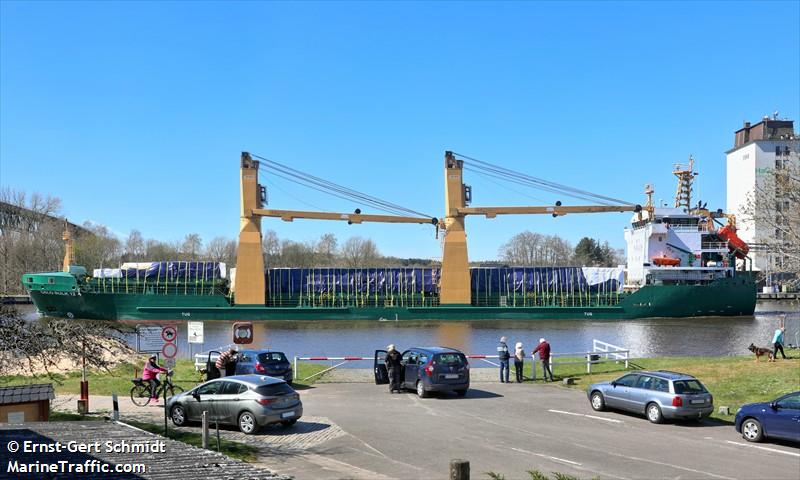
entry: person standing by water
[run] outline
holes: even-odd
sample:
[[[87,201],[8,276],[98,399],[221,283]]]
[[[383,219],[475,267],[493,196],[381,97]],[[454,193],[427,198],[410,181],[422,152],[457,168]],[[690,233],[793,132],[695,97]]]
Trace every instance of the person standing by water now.
[[[783,359],[787,359],[787,358],[784,352],[783,345],[784,340],[785,326],[782,326],[775,330],[773,339],[774,355],[773,359],[778,359],[776,358],[779,350]]]
[[[523,379],[524,361],[525,353],[523,349],[523,345],[521,342],[517,342],[515,346],[514,363],[516,379],[517,383],[522,383]]]
[[[553,375],[550,366],[550,345],[545,338],[540,338],[538,346],[531,353],[533,358],[538,351],[540,358],[542,364],[544,381],[547,382],[548,373],[550,377],[550,381],[554,381]]]
[[[394,343],[387,346],[387,352],[385,360],[390,384],[389,383],[390,393],[398,392],[396,393],[402,393],[400,376],[402,365],[401,366],[402,356],[396,349]]]
[[[510,356],[507,344],[507,337],[502,336],[499,343],[497,347],[498,358],[500,363],[500,379],[501,383],[508,383],[510,374],[509,367],[509,362]]]

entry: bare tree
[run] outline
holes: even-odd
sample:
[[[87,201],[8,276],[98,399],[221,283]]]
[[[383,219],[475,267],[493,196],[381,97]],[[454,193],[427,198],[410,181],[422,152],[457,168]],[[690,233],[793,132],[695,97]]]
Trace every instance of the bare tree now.
[[[557,236],[544,235],[528,231],[524,231],[514,236],[499,248],[499,255],[504,262],[512,265],[529,266],[545,266],[570,265],[572,248],[569,242]]]
[[[337,252],[337,244],[338,244],[335,234],[327,233],[322,235],[316,245],[316,251],[318,259],[322,265],[331,266],[335,264]]]
[[[84,222],[83,227],[91,231],[94,235],[86,235],[76,240],[74,245],[76,261],[89,269],[94,268],[100,268],[118,265],[122,259],[122,246],[120,241],[106,226],[89,222]]]
[[[767,232],[763,237],[759,236],[758,240],[771,258],[770,269],[785,272],[800,273],[800,164],[797,153],[800,142],[796,142],[792,150],[793,154],[778,168],[770,169],[765,172],[761,182],[756,182],[755,189],[749,196],[741,214],[743,218],[755,221],[757,231]]]
[[[231,266],[235,264],[236,258],[236,252],[237,246],[235,241],[224,237],[215,237],[206,245],[204,257],[210,261],[223,262]]]
[[[134,229],[130,233],[125,242],[124,248],[126,261],[139,261],[144,259],[146,253],[145,242],[141,234],[138,230]]]
[[[200,253],[202,248],[202,240],[199,234],[193,233],[186,235],[182,245],[182,251],[187,258],[187,260],[196,260]]]
[[[343,245],[341,251],[342,260],[347,267],[354,268],[361,268],[374,266],[381,256],[374,241],[357,236],[349,238]]]
[[[0,376],[12,374],[29,376],[44,373],[50,376],[54,373],[63,373],[60,363],[66,360],[75,365],[85,357],[88,367],[108,369],[119,361],[120,354],[132,353],[123,336],[132,332],[132,328],[116,322],[90,321],[81,321],[65,319],[46,318],[35,321],[26,321],[13,309],[4,305],[0,309]]]

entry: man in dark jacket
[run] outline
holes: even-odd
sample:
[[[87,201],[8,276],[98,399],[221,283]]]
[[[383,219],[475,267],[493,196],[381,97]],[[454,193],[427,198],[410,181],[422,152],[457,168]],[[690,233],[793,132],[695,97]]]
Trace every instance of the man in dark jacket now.
[[[390,384],[390,393],[396,392],[401,393],[401,379],[400,379],[402,364],[401,366],[402,355],[398,352],[393,343],[387,347],[387,354],[385,359],[385,363],[387,368]]]
[[[501,383],[505,383],[509,382],[509,362],[510,356],[507,344],[507,339],[504,335],[500,340],[500,341],[497,347],[498,358],[500,363],[500,379]]]
[[[538,346],[531,353],[533,358],[538,351],[543,369],[543,376],[546,383],[547,379],[549,373],[550,381],[554,381],[553,375],[550,366],[550,345],[545,338],[540,338]]]

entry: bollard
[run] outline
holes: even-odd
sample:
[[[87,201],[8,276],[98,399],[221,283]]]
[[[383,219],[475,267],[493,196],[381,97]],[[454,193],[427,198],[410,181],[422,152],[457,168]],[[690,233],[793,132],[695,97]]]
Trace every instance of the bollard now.
[[[201,432],[202,438],[202,449],[208,449],[209,437],[209,429],[207,411],[203,411],[202,414],[202,434]]]
[[[215,420],[216,435],[217,451],[218,452],[220,452],[220,434],[218,421]]]
[[[119,416],[120,418],[119,411],[118,398],[116,393],[112,393],[112,419],[115,421],[119,421]]]
[[[453,459],[450,463],[450,471],[449,480],[470,480],[470,465],[469,461],[464,460],[460,459]]]

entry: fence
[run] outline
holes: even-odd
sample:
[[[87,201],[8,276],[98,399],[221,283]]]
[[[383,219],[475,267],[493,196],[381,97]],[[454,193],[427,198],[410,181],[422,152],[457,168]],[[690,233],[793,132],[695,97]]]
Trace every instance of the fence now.
[[[593,338],[592,351],[586,352],[560,353],[551,353],[550,366],[551,372],[555,375],[555,365],[567,365],[586,364],[587,373],[591,373],[592,365],[602,363],[619,362],[624,361],[625,365],[625,369],[629,369],[630,350],[605,342]],[[532,379],[536,380],[536,374],[537,362],[534,361],[532,367]],[[558,356],[566,359],[563,361],[555,361]]]

